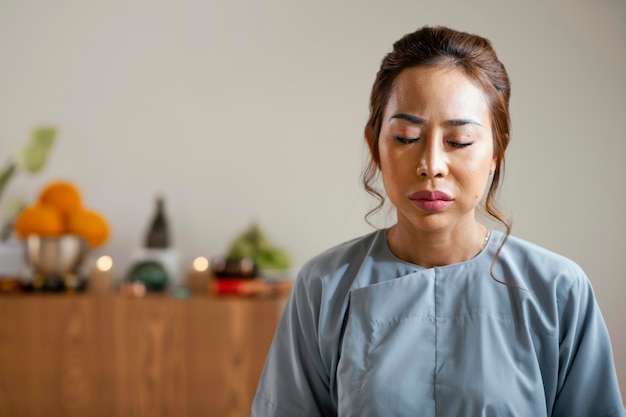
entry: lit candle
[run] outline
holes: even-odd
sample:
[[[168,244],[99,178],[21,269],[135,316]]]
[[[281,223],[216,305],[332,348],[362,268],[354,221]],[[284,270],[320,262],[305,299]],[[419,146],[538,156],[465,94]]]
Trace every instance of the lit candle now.
[[[201,256],[196,258],[195,258],[192,264],[192,268],[187,272],[187,286],[194,292],[206,292],[208,287],[208,283],[211,275],[209,267],[210,265],[208,259],[205,257]]]
[[[101,294],[108,294],[112,292],[113,278],[113,259],[109,256],[105,255],[98,258],[95,263],[89,275],[88,290],[94,293]]]

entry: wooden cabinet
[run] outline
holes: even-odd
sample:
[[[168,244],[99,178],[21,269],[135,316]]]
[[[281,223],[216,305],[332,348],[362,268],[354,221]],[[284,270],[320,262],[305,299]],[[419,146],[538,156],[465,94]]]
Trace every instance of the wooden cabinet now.
[[[156,417],[163,416],[249,416],[253,397],[275,329],[285,304],[286,297],[264,298],[219,297],[203,295],[184,300],[152,295],[139,299],[127,299],[115,296],[100,297],[88,295],[42,295],[9,295],[0,297],[0,417],[75,416],[105,417],[142,416]]]

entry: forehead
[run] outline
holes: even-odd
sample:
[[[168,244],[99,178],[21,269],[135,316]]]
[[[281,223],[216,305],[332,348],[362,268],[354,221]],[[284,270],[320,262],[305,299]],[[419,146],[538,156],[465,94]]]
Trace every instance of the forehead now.
[[[421,66],[408,68],[399,73],[394,82],[386,108],[386,113],[398,111],[415,112],[419,113],[426,112],[448,113],[448,116],[461,116],[455,113],[465,113],[489,115],[489,108],[485,93],[474,81],[457,68],[446,65],[444,66]]]

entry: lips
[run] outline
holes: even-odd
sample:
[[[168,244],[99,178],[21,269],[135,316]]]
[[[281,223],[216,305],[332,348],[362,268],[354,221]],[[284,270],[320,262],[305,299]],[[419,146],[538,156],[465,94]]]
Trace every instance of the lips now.
[[[447,194],[441,191],[436,191],[423,190],[414,193],[409,196],[409,198],[415,206],[425,211],[434,212],[440,211],[444,209],[453,202],[453,198]]]

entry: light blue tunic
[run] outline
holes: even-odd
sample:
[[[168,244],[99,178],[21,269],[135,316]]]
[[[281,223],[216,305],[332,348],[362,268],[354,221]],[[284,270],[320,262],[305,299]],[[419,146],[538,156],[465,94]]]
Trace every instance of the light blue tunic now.
[[[390,252],[384,229],[342,244],[312,259],[301,270],[276,333],[255,398],[252,415],[256,417],[340,416],[345,417],[437,416],[596,417],[626,415],[618,386],[609,337],[590,284],[583,271],[572,261],[512,236],[502,249],[493,268],[494,276],[510,285],[495,282],[490,273],[492,261],[504,235],[495,230],[483,251],[473,259],[457,264],[426,269],[400,260]]]

